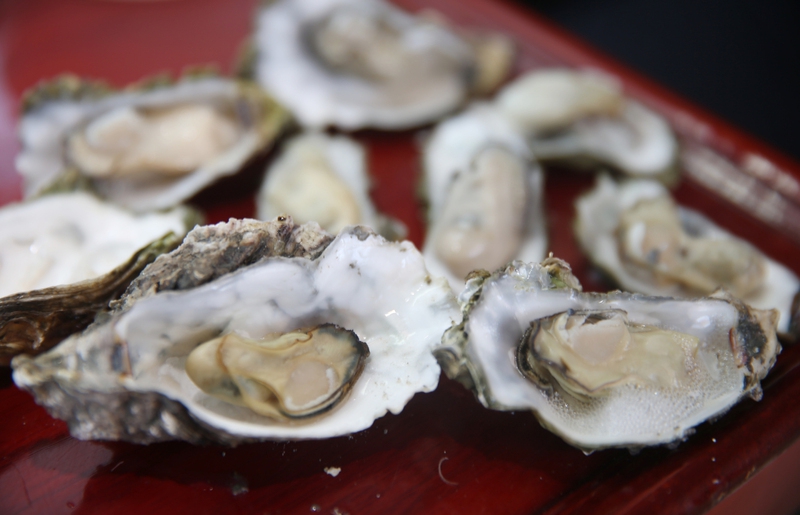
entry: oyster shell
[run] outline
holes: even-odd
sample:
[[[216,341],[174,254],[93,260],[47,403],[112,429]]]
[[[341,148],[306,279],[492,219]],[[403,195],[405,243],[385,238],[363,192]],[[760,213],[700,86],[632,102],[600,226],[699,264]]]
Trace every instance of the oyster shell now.
[[[508,85],[499,93],[495,102],[498,108],[526,134],[534,154],[542,162],[559,162],[592,168],[605,164],[628,175],[672,180],[677,172],[678,143],[672,131],[664,119],[641,104],[625,97],[619,84],[612,78],[595,72],[560,69],[543,69],[528,73]]]
[[[389,4],[378,0],[282,0],[270,4],[259,13],[254,41],[256,52],[253,72],[259,83],[291,111],[303,126],[317,128],[331,125],[350,130],[363,128],[400,129],[414,127],[434,120],[461,105],[472,90],[483,91],[491,90],[507,75],[513,60],[512,45],[500,35],[463,39],[435,21],[412,16]]]
[[[92,279],[109,272],[127,261],[140,248],[170,232],[182,237],[200,217],[195,211],[184,207],[176,208],[167,212],[136,215],[84,192],[75,192],[49,195],[25,202],[4,206],[0,211],[0,296],[7,296],[13,294]]]
[[[177,205],[221,177],[238,172],[246,162],[272,142],[287,121],[286,113],[253,85],[215,76],[197,74],[186,76],[176,83],[156,82],[116,92],[101,84],[88,82],[72,76],[64,76],[43,84],[27,93],[19,129],[22,149],[15,164],[24,178],[25,197],[30,197],[52,188],[63,188],[77,183],[89,186],[103,197],[135,211],[157,210]]]
[[[19,356],[13,362],[15,383],[30,392],[54,415],[68,420],[73,435],[80,438],[122,439],[145,443],[178,438],[195,442],[210,440],[232,443],[261,439],[323,438],[362,430],[388,411],[399,412],[415,392],[435,389],[440,371],[430,351],[458,313],[454,297],[442,280],[431,280],[422,259],[410,243],[388,243],[366,228],[352,227],[341,232],[333,241],[314,224],[296,228],[289,218],[271,222],[239,221],[193,230],[183,247],[158,259],[151,267],[161,271],[159,276],[146,272],[130,289],[132,297],[145,290],[132,301],[121,301],[114,315],[35,359]],[[306,421],[286,423],[204,393],[186,374],[186,358],[200,344],[218,336],[235,335],[250,339],[268,338],[330,322],[353,332],[369,347],[369,358],[347,397],[334,409]],[[244,242],[244,252],[256,262],[212,279],[206,273],[217,270],[213,263],[232,263],[227,255],[242,247],[235,242]],[[316,257],[267,257],[258,261],[259,250],[288,254],[320,254]],[[155,292],[160,285],[158,277],[164,277],[166,289],[181,288],[181,276],[189,281],[189,290]],[[190,264],[196,262],[200,267],[195,275]]]
[[[565,262],[550,257],[539,265],[516,262],[493,274],[474,273],[460,297],[464,319],[445,333],[442,346],[435,351],[447,375],[471,388],[486,407],[503,410],[532,409],[543,426],[577,447],[588,450],[610,447],[639,447],[683,440],[695,425],[724,412],[745,395],[760,399],[760,382],[771,368],[780,349],[775,332],[778,312],[753,309],[722,293],[702,299],[673,299],[614,292],[607,294],[581,293],[579,284]]]
[[[676,204],[667,190],[659,182],[642,180],[617,183],[606,176],[601,176],[593,190],[579,199],[576,204],[575,234],[580,245],[593,262],[626,290],[654,295],[689,297],[707,295],[721,287],[755,308],[764,309],[777,308],[780,312],[779,333],[795,336],[797,332],[800,280],[784,266],[770,259],[753,246],[722,229],[699,213]]]
[[[388,238],[397,239],[405,234],[405,229],[400,222],[392,221],[377,213],[369,197],[369,178],[367,170],[365,149],[355,141],[344,136],[331,136],[321,133],[312,132],[297,136],[286,143],[281,154],[269,168],[257,198],[257,218],[267,220],[283,214],[289,215],[299,223],[315,221],[325,230],[335,235],[347,225],[367,225]]]
[[[489,104],[475,104],[467,111],[443,122],[437,126],[426,145],[424,153],[424,186],[429,202],[429,228],[423,251],[431,272],[446,276],[456,291],[462,289],[464,279],[470,271],[480,268],[493,269],[501,267],[514,259],[539,260],[544,257],[547,241],[543,211],[543,173],[531,155],[521,135]]]
[[[133,279],[158,256],[177,247],[182,238],[171,233],[138,251],[125,263],[100,277],[62,286],[56,286],[8,296],[0,299],[0,365],[7,366],[16,354],[37,355],[52,348],[70,335],[84,330],[100,313],[109,309],[109,305],[123,293]]]

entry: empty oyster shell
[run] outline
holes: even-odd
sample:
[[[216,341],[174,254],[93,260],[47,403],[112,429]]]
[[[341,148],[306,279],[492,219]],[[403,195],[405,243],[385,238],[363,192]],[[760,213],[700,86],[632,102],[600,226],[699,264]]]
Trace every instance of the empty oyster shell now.
[[[601,176],[593,190],[577,201],[575,231],[579,243],[591,260],[626,290],[654,295],[688,297],[708,295],[721,286],[751,306],[761,309],[777,308],[780,312],[778,332],[794,336],[797,331],[800,281],[790,270],[770,259],[753,246],[720,228],[699,213],[676,204],[667,190],[659,182],[640,180],[618,184],[606,176]]]
[[[388,3],[377,0],[284,0],[271,3],[259,13],[254,41],[256,51],[254,72],[258,82],[292,112],[303,126],[318,128],[331,125],[350,130],[368,127],[387,129],[404,129],[432,121],[461,105],[472,90],[489,91],[504,79],[511,67],[514,52],[508,40],[500,35],[463,39],[435,21],[411,16]]]
[[[16,384],[32,393],[53,415],[68,420],[72,434],[80,438],[121,439],[145,443],[178,438],[194,442],[209,440],[232,443],[261,439],[324,438],[362,430],[388,411],[399,412],[415,392],[435,389],[440,371],[430,351],[457,314],[457,305],[447,284],[428,275],[421,256],[410,243],[389,243],[366,228],[348,227],[333,240],[315,224],[296,228],[290,218],[271,222],[237,221],[194,230],[179,249],[156,260],[130,288],[130,295],[118,304],[118,310],[105,322],[94,326],[35,359],[20,355],[12,363]],[[187,358],[202,343],[221,336],[259,340],[332,323],[353,332],[369,347],[369,357],[346,398],[330,411],[295,422],[276,420],[204,392],[186,373]],[[235,261],[246,265],[231,273],[218,272],[215,263],[232,268]],[[312,253],[312,257],[268,257],[258,260],[257,254],[291,255]],[[180,291],[158,291],[161,276],[166,290],[188,288]],[[222,273],[209,282],[209,273]]]
[[[55,187],[63,189],[66,183],[87,184],[103,197],[125,207],[138,211],[157,210],[177,205],[222,176],[234,174],[248,161],[272,142],[287,121],[287,114],[253,85],[220,77],[205,75],[188,75],[176,83],[156,82],[115,92],[102,85],[67,76],[42,84],[27,94],[19,130],[22,148],[16,164],[24,179],[25,196],[29,197]]]
[[[625,97],[619,84],[610,77],[593,72],[558,69],[544,69],[530,72],[506,86],[497,96],[496,106],[525,133],[536,157],[543,162],[561,162],[582,167],[596,168],[598,164],[609,166],[628,175],[655,178],[665,181],[671,181],[677,172],[678,145],[672,130],[664,119],[641,104]]]
[[[543,426],[577,447],[588,450],[610,447],[636,447],[668,443],[686,438],[693,426],[724,412],[745,395],[760,399],[760,382],[771,368],[780,349],[775,332],[778,312],[753,309],[722,293],[700,299],[672,299],[613,292],[608,294],[584,293],[566,263],[551,257],[540,264],[515,263],[493,274],[474,273],[460,297],[464,319],[445,333],[442,346],[435,351],[445,372],[473,390],[486,407],[503,410],[532,409]]]
[[[469,271],[481,268],[496,269],[515,259],[538,260],[543,258],[547,242],[543,211],[543,173],[531,156],[521,135],[489,104],[476,104],[467,111],[438,125],[426,145],[424,154],[425,188],[428,197],[430,226],[423,251],[430,270],[447,277],[454,289],[460,290]]]
[[[353,140],[344,136],[332,136],[313,132],[297,136],[286,143],[281,154],[269,168],[257,198],[258,219],[268,220],[283,214],[289,215],[299,223],[316,222],[325,230],[335,235],[347,225],[365,225],[373,228],[387,238],[397,239],[406,233],[401,223],[378,214],[369,197],[369,179],[364,148]]]

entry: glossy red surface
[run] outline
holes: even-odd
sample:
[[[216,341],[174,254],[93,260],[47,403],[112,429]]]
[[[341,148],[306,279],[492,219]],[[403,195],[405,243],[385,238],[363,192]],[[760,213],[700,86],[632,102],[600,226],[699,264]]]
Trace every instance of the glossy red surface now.
[[[11,382],[9,369],[0,370],[0,513],[317,513],[334,514],[402,513],[515,514],[544,513],[699,513],[707,510],[793,443],[800,434],[800,348],[787,347],[766,382],[763,401],[745,400],[717,421],[701,425],[688,440],[675,448],[645,449],[634,456],[626,450],[607,450],[587,456],[541,428],[532,414],[485,411],[461,386],[442,378],[438,391],[416,396],[401,414],[385,416],[363,433],[324,441],[268,442],[231,448],[170,443],[143,446],[110,442],[82,442],[69,437],[65,423],[52,419]],[[178,72],[186,65],[213,63],[228,71],[250,26],[255,0],[192,0],[157,2],[113,2],[78,0],[7,0],[0,8],[0,203],[20,198],[20,182],[13,169],[17,104],[23,90],[41,80],[66,71],[101,78],[119,86],[160,71]],[[482,0],[404,0],[397,2],[413,11],[430,4],[459,24],[507,31],[520,44],[519,70],[555,63],[599,67],[619,76],[630,93],[664,113],[682,134],[686,177],[675,193],[681,202],[701,210],[722,225],[757,244],[771,256],[800,272],[795,256],[800,249],[797,212],[800,195],[800,168],[764,146],[596,53],[537,18],[510,5]],[[418,132],[387,134],[364,132],[356,136],[369,146],[374,185],[373,198],[380,209],[406,222],[411,240],[420,245],[425,231],[413,187],[418,173]],[[570,262],[588,291],[608,288],[579,253],[571,234],[574,196],[591,186],[592,178],[552,169],[547,177],[547,210],[552,252]],[[253,215],[253,189],[258,182],[263,161],[240,177],[224,182],[195,199],[212,221]],[[324,471],[326,467],[342,468],[335,478]]]

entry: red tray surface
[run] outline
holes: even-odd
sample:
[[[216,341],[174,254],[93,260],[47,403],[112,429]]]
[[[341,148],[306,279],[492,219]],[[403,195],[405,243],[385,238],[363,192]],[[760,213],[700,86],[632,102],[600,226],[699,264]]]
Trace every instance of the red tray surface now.
[[[385,415],[369,429],[351,436],[321,441],[262,443],[231,448],[170,443],[143,446],[119,443],[77,441],[69,436],[65,423],[53,419],[12,384],[9,369],[0,370],[0,513],[324,513],[328,514],[471,513],[514,514],[545,513],[700,513],[710,508],[791,445],[800,434],[800,368],[800,348],[787,347],[766,382],[762,402],[744,401],[717,421],[701,425],[689,439],[676,448],[651,448],[634,455],[625,450],[607,450],[587,456],[541,428],[530,412],[502,413],[485,410],[460,386],[443,378],[436,392],[416,396],[399,416]],[[212,63],[227,72],[250,29],[255,0],[191,0],[164,2],[115,2],[79,0],[9,0],[0,5],[0,204],[20,199],[20,183],[12,163],[18,146],[14,135],[21,93],[38,81],[67,71],[123,85],[161,71],[177,73],[187,65]],[[595,52],[531,14],[509,4],[478,0],[399,0],[410,11],[432,6],[460,25],[506,31],[519,44],[518,70],[550,65],[592,66],[619,76],[629,93],[666,115],[682,137],[684,178],[676,192],[679,201],[699,210],[733,232],[755,243],[773,258],[800,272],[796,256],[800,247],[800,166]],[[413,188],[420,171],[417,133],[383,134],[363,131],[356,137],[368,145],[374,183],[373,197],[379,209],[406,222],[411,240],[419,246],[425,231]],[[547,210],[552,252],[569,261],[588,291],[609,289],[579,253],[570,231],[574,197],[591,186],[593,178],[554,170],[547,176]],[[218,185],[195,199],[211,222],[253,215],[253,195],[263,163],[244,177]],[[323,472],[331,465],[343,469],[336,478]]]

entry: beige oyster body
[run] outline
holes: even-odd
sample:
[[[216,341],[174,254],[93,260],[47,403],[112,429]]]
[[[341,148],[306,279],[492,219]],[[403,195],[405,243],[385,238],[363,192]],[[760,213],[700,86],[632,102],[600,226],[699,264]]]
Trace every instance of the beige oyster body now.
[[[234,444],[253,440],[324,438],[360,431],[389,411],[399,413],[414,394],[435,389],[440,372],[431,350],[439,344],[442,333],[459,314],[455,299],[443,280],[430,277],[420,255],[410,243],[390,243],[363,227],[348,227],[334,239],[315,224],[296,226],[289,217],[268,222],[242,220],[194,229],[178,249],[157,259],[131,286],[108,319],[35,359],[20,356],[13,361],[15,383],[33,394],[52,414],[68,421],[73,435],[80,438],[121,439],[140,442],[180,439],[196,442],[211,440]]]
[[[530,72],[509,83],[498,93],[495,104],[526,136],[533,152],[540,161],[560,163],[594,170],[600,167],[608,167],[627,175],[671,181],[677,173],[678,144],[670,126],[662,117],[640,103],[625,96],[621,86],[614,78],[594,71],[548,68]]]
[[[15,164],[23,177],[26,198],[49,190],[88,187],[104,198],[135,211],[158,210],[178,205],[221,177],[236,173],[253,157],[273,141],[286,121],[286,113],[255,86],[234,80],[210,75],[185,76],[176,83],[165,82],[130,87],[121,91],[113,91],[101,84],[66,76],[39,85],[28,93],[19,130],[22,148]]]
[[[345,136],[332,136],[317,132],[309,132],[297,136],[286,142],[278,158],[268,167],[265,178],[257,197],[257,215],[259,219],[268,220],[280,215],[290,215],[297,223],[316,222],[326,231],[335,234],[348,225],[366,225],[392,240],[406,232],[401,223],[390,219],[377,212],[369,196],[369,180],[366,151],[362,145]]]
[[[512,44],[500,35],[479,35],[461,37],[438,21],[408,14],[389,3],[377,0],[284,0],[270,3],[259,12],[254,37],[255,55],[253,69],[256,80],[293,113],[302,126],[313,128],[334,126],[347,130],[366,128],[403,129],[428,123],[459,107],[471,93],[491,90],[503,80],[510,69],[513,59]]]
[[[693,427],[726,411],[744,396],[761,397],[760,382],[771,368],[780,349],[775,330],[778,312],[753,309],[722,293],[700,299],[679,299],[614,292],[606,294],[582,293],[578,282],[564,262],[550,257],[539,265],[516,262],[495,273],[474,273],[460,297],[465,318],[446,332],[438,356],[446,373],[471,388],[486,407],[503,410],[532,410],[543,426],[585,451],[611,447],[640,447],[681,441],[691,434]]]
[[[498,111],[488,104],[475,104],[466,111],[439,124],[426,142],[423,159],[424,167],[423,188],[428,201],[429,227],[423,250],[428,265],[434,273],[445,275],[456,292],[460,290],[468,273],[476,269],[497,269],[516,259],[536,261],[544,258],[547,242],[543,200],[544,177],[541,169],[531,155],[522,136]]]

